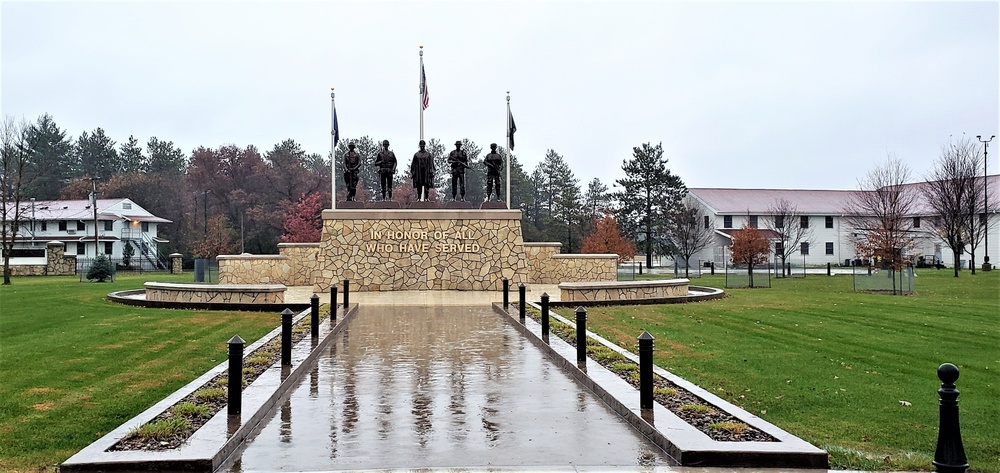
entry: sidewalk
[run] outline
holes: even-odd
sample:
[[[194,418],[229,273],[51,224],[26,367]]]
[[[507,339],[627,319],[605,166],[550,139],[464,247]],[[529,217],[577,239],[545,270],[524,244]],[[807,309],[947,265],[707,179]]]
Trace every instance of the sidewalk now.
[[[350,302],[366,305],[399,306],[488,306],[493,302],[502,302],[503,296],[501,291],[468,291],[446,290],[429,290],[425,291],[350,291]],[[530,301],[539,301],[542,293],[547,293],[550,297],[550,301],[555,302],[560,300],[560,292],[556,284],[533,284],[527,287],[526,298]],[[313,294],[311,286],[289,286],[285,293],[285,302],[308,303]],[[316,293],[320,298],[320,304],[329,303],[330,295],[328,291]],[[518,291],[516,285],[510,289],[510,302],[515,303],[518,299]],[[338,300],[342,301],[343,294],[338,292]]]

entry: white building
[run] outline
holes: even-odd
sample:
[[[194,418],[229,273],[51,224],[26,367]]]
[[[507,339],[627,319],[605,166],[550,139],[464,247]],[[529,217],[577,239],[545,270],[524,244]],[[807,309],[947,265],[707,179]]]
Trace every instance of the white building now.
[[[159,253],[158,244],[168,242],[158,236],[159,225],[172,222],[152,214],[129,199],[98,199],[96,215],[89,200],[59,200],[22,202],[21,225],[14,246],[14,250],[44,250],[48,241],[59,241],[65,243],[65,254],[77,255],[78,259],[92,258],[99,254],[106,254],[118,263],[123,256],[126,245],[132,246],[134,253],[130,264],[152,269],[166,261]],[[95,222],[96,226],[96,245],[95,240]]]
[[[855,250],[852,228],[846,223],[845,212],[855,191],[829,190],[804,190],[707,188],[689,188],[689,195],[704,208],[707,218],[702,225],[714,225],[715,240],[712,246],[694,256],[691,261],[714,261],[717,266],[724,264],[733,233],[747,223],[762,230],[767,238],[772,239],[771,252],[773,258],[775,243],[768,229],[774,218],[770,211],[780,199],[787,200],[800,216],[800,224],[809,229],[811,233],[788,260],[795,265],[820,266],[827,264],[841,265],[859,258]],[[907,255],[915,260],[921,256],[929,263],[939,260],[950,267],[953,261],[951,249],[932,233],[930,226],[934,220],[928,206],[918,197],[918,204],[912,219],[912,226],[916,239],[916,247]],[[1000,218],[996,205],[990,208],[987,239],[988,249],[981,240],[976,249],[976,266],[981,266],[984,255],[989,254],[991,264],[996,265],[1000,256]],[[988,198],[995,203],[1000,197],[1000,175],[989,176]],[[967,253],[959,259],[968,260]],[[917,188],[920,183],[908,185]]]

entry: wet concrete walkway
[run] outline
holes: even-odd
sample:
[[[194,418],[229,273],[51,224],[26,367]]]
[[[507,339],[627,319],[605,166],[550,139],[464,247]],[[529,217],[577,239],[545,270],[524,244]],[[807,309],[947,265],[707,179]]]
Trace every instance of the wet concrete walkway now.
[[[365,306],[288,397],[223,470],[228,472],[361,470],[366,469],[464,468],[629,469],[664,467],[671,464],[669,458],[649,443],[591,393],[563,373],[506,322],[487,308],[394,306]]]

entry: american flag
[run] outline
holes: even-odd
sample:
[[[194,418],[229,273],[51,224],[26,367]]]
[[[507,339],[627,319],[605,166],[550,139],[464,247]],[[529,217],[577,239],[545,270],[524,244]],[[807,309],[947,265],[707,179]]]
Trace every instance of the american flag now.
[[[422,105],[422,109],[427,109],[429,105],[429,90],[428,92],[426,77],[424,69],[423,64],[421,64],[420,90],[421,101]]]

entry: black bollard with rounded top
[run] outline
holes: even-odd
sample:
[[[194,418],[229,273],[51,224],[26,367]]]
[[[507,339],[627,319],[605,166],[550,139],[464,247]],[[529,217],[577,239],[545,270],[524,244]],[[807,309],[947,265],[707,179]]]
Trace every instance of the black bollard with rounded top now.
[[[311,334],[312,338],[317,338],[319,334],[319,296],[314,293],[310,299],[310,305],[311,317],[310,321],[311,327]]]
[[[509,306],[509,281],[505,276],[502,280],[503,302],[503,306],[504,310],[507,310]]]
[[[337,319],[337,294],[338,290],[336,285],[331,285],[330,290],[330,319],[331,323],[335,323]]]
[[[827,264],[827,268],[826,272],[827,276],[830,276],[832,274],[831,271],[831,264],[829,261]]]
[[[710,263],[710,273],[711,275],[715,275],[715,265],[714,261]]]
[[[281,363],[283,366],[287,366],[291,365],[292,325],[292,320],[293,312],[289,309],[286,308],[281,314],[281,324],[282,328],[281,339]]]
[[[541,295],[541,335],[547,338],[549,334],[549,296],[546,292]]]
[[[586,342],[587,338],[586,333],[586,322],[587,312],[585,308],[580,305],[576,310],[576,334],[577,356],[577,361],[585,362],[587,349]]]
[[[643,264],[644,263],[640,262],[638,264],[639,275],[642,275],[643,273]]]
[[[346,312],[349,305],[350,281],[349,279],[344,279],[343,284],[343,306]]]
[[[228,341],[228,382],[227,386],[228,394],[227,415],[237,415],[241,413],[242,377],[243,365],[243,360],[245,341],[236,334]]]
[[[519,283],[518,289],[519,293],[519,319],[523,325],[526,315],[526,288],[523,283]]]
[[[649,409],[653,408],[654,399],[653,392],[653,363],[654,337],[645,330],[638,338],[640,385],[640,409]]]
[[[959,377],[959,369],[951,363],[944,363],[938,368],[937,373],[942,384],[938,392],[940,399],[939,406],[940,414],[938,439],[933,463],[937,472],[946,473],[964,473],[969,467],[962,442],[959,421],[959,412],[957,398],[960,394],[954,383]]]

